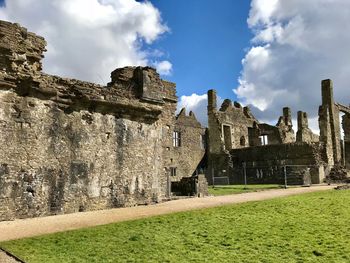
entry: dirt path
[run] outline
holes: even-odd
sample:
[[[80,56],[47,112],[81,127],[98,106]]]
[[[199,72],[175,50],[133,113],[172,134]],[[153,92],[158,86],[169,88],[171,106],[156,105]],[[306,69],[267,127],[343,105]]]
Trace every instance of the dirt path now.
[[[201,198],[195,198],[176,200],[148,206],[143,206],[95,211],[62,215],[53,216],[0,222],[0,241],[10,240],[41,235],[45,234],[58,232],[105,224],[130,220],[177,212],[218,206],[222,205],[264,200],[275,198],[311,192],[326,190],[334,188],[334,186],[319,185],[319,186],[271,190],[231,195]]]
[[[3,263],[17,263],[21,261],[18,261],[12,257],[8,255],[4,252],[0,250],[0,262]]]

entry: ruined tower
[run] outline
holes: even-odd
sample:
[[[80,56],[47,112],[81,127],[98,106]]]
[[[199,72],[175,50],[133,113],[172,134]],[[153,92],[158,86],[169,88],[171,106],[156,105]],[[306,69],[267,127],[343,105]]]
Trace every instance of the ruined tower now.
[[[208,98],[208,105],[207,109],[208,117],[208,127],[210,131],[209,134],[208,138],[209,146],[209,152],[212,153],[221,153],[222,149],[221,131],[221,127],[218,127],[217,122],[216,124],[217,106],[217,98],[216,91],[214,90],[209,90],[207,94]]]
[[[322,90],[322,104],[319,108],[319,119],[320,137],[320,141],[324,144],[325,150],[325,155],[326,161],[330,164],[339,164],[341,160],[341,149],[340,140],[341,138],[340,133],[339,110],[334,103],[333,90],[333,83],[331,79],[322,80],[321,86]]]
[[[349,113],[345,113],[342,118],[342,123],[344,134],[344,149],[345,161],[345,165],[347,169],[350,169],[350,115]]]
[[[309,127],[308,126],[308,117],[307,113],[302,111],[298,111],[297,120],[298,126],[298,130],[296,136],[296,141],[299,142],[306,142],[308,143],[313,142],[317,142],[319,139],[317,135],[313,133]]]

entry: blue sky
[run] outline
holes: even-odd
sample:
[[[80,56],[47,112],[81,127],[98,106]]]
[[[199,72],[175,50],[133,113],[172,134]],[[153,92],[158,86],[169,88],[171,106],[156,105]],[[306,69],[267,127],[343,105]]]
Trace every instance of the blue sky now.
[[[167,24],[171,31],[163,36],[152,46],[165,52],[173,65],[173,72],[171,76],[166,76],[165,78],[176,83],[179,96],[184,95],[190,95],[194,93],[202,94],[213,88],[217,89],[222,97],[235,98],[232,89],[238,86],[237,80],[242,69],[241,61],[245,54],[244,50],[249,46],[249,41],[252,36],[247,25],[247,21],[250,5],[250,1],[244,0],[221,0],[214,4],[213,1],[193,0],[189,1],[183,0],[174,1],[154,0],[152,2],[161,12],[163,21]]]

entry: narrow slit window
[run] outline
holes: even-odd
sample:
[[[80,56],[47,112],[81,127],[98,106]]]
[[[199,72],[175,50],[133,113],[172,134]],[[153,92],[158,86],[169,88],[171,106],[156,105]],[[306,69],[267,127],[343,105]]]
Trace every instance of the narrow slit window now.
[[[228,151],[232,149],[232,142],[231,127],[227,125],[223,125],[223,136],[224,140],[225,150],[229,150]]]
[[[173,147],[180,147],[181,145],[181,133],[176,131],[174,131],[173,134]]]
[[[204,149],[202,150],[206,149],[206,139],[205,135],[200,135],[200,145],[201,149]]]
[[[268,145],[268,135],[263,135],[259,136],[261,143],[261,145]]]
[[[177,168],[175,167],[170,167],[170,175],[172,176],[176,176],[176,172]]]

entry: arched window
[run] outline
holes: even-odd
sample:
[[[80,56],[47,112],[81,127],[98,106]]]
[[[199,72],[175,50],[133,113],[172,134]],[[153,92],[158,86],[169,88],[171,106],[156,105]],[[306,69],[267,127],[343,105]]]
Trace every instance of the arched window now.
[[[246,140],[244,136],[241,136],[240,141],[240,146],[245,146],[246,144]]]

